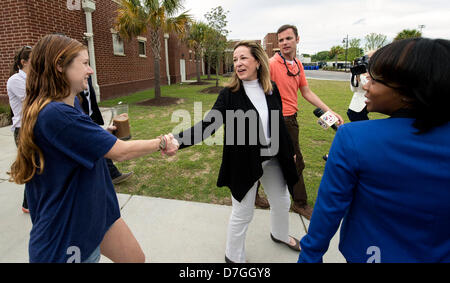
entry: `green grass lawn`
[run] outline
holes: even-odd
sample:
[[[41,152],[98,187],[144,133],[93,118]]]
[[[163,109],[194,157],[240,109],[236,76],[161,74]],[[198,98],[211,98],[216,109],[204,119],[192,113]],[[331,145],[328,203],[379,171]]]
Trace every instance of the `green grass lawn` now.
[[[209,146],[204,144],[194,146],[181,150],[174,157],[162,157],[159,152],[134,160],[115,164],[123,172],[134,171],[135,175],[132,179],[116,186],[116,192],[130,194],[220,204],[231,204],[229,188],[216,188],[216,182],[221,162],[222,146]],[[172,115],[176,110],[186,110],[193,114],[194,102],[201,102],[203,115],[212,107],[218,94],[202,94],[201,90],[214,85],[215,81],[210,81],[211,85],[207,86],[171,85],[162,87],[162,96],[182,98],[184,100],[181,104],[164,107],[140,106],[135,104],[154,97],[153,89],[128,96],[101,102],[100,106],[106,107],[115,105],[120,101],[129,104],[130,123],[133,139],[153,139],[160,135],[171,132],[179,123],[171,121]],[[333,130],[323,130],[317,123],[317,118],[312,114],[315,107],[299,96],[299,111],[298,120],[300,128],[300,145],[306,166],[304,176],[310,205],[314,205],[325,164],[322,157],[329,149],[335,134]],[[309,80],[310,88],[330,107],[347,121],[346,112],[352,96],[348,82]],[[384,116],[369,114],[372,119],[380,118]],[[221,85],[228,80],[221,77]]]

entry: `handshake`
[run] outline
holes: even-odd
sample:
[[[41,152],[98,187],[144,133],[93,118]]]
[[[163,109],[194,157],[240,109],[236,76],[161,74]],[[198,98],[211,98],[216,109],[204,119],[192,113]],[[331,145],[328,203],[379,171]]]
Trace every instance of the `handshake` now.
[[[160,139],[159,150],[160,150],[162,155],[174,156],[177,152],[180,145],[179,145],[178,141],[174,137],[172,133],[165,135],[157,137]]]

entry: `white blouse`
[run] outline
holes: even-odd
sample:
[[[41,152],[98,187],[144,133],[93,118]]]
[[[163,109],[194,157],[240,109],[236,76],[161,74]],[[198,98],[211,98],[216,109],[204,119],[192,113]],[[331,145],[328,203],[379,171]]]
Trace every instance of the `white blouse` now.
[[[269,115],[267,103],[264,91],[258,80],[254,80],[252,81],[243,81],[243,85],[247,96],[255,107],[260,117],[262,124],[267,144],[270,143],[269,130]]]
[[[13,132],[16,128],[20,128],[21,124],[22,114],[22,107],[26,94],[26,73],[20,69],[19,72],[13,75],[8,79],[7,84],[7,91],[9,98],[9,102],[14,115],[12,119],[13,124],[11,129]]]

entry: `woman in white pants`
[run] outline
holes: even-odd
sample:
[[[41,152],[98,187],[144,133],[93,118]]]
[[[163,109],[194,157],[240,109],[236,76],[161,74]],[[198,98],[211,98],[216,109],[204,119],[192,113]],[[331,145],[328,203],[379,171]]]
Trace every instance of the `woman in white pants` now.
[[[294,238],[288,236],[289,230],[289,220],[290,198],[286,183],[283,177],[278,161],[275,159],[263,162],[263,175],[260,179],[266,193],[271,207],[270,212],[271,236],[272,240],[278,240],[287,243],[292,241],[291,245],[294,249],[298,249],[297,244]],[[229,222],[227,238],[226,255],[226,262],[245,262],[246,258],[245,251],[245,237],[249,224],[254,216],[254,198],[257,191],[258,182],[257,181],[240,203],[232,196],[232,213]]]
[[[192,128],[176,135],[181,149],[198,143],[212,135],[221,125],[225,124],[224,144],[223,148],[222,161],[217,183],[218,187],[226,186],[230,188],[232,196],[232,211],[228,228],[225,256],[225,262],[246,262],[245,251],[245,239],[248,226],[252,219],[256,194],[259,180],[261,182],[268,197],[271,209],[271,239],[278,243],[282,243],[296,251],[300,251],[299,241],[288,234],[289,230],[288,222],[290,203],[289,193],[294,185],[298,180],[294,159],[293,146],[286,128],[282,114],[282,106],[280,94],[275,84],[271,82],[267,55],[260,45],[250,41],[240,41],[234,48],[233,58],[235,71],[227,87],[221,91],[212,109],[204,119]],[[201,134],[196,132],[202,130]]]

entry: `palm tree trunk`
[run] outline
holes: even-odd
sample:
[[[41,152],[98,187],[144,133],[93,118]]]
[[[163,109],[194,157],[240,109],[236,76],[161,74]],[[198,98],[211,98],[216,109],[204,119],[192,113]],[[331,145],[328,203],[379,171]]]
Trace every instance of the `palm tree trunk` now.
[[[211,60],[208,56],[207,63],[207,79],[210,80],[211,78]]]
[[[161,96],[160,78],[160,62],[159,58],[154,58],[154,67],[155,85],[155,98],[160,98]]]
[[[197,82],[200,82],[201,81],[200,70],[200,60],[199,56],[200,57],[196,51],[195,55],[196,61],[196,68]]]
[[[160,61],[161,57],[160,54],[161,48],[161,44],[159,36],[159,31],[157,30],[153,30],[150,32],[151,36],[151,44],[154,60],[154,69],[155,91],[155,98],[159,98],[161,97],[160,76]]]
[[[219,81],[219,71],[220,63],[220,59],[217,59],[216,74],[216,87],[218,87]]]

